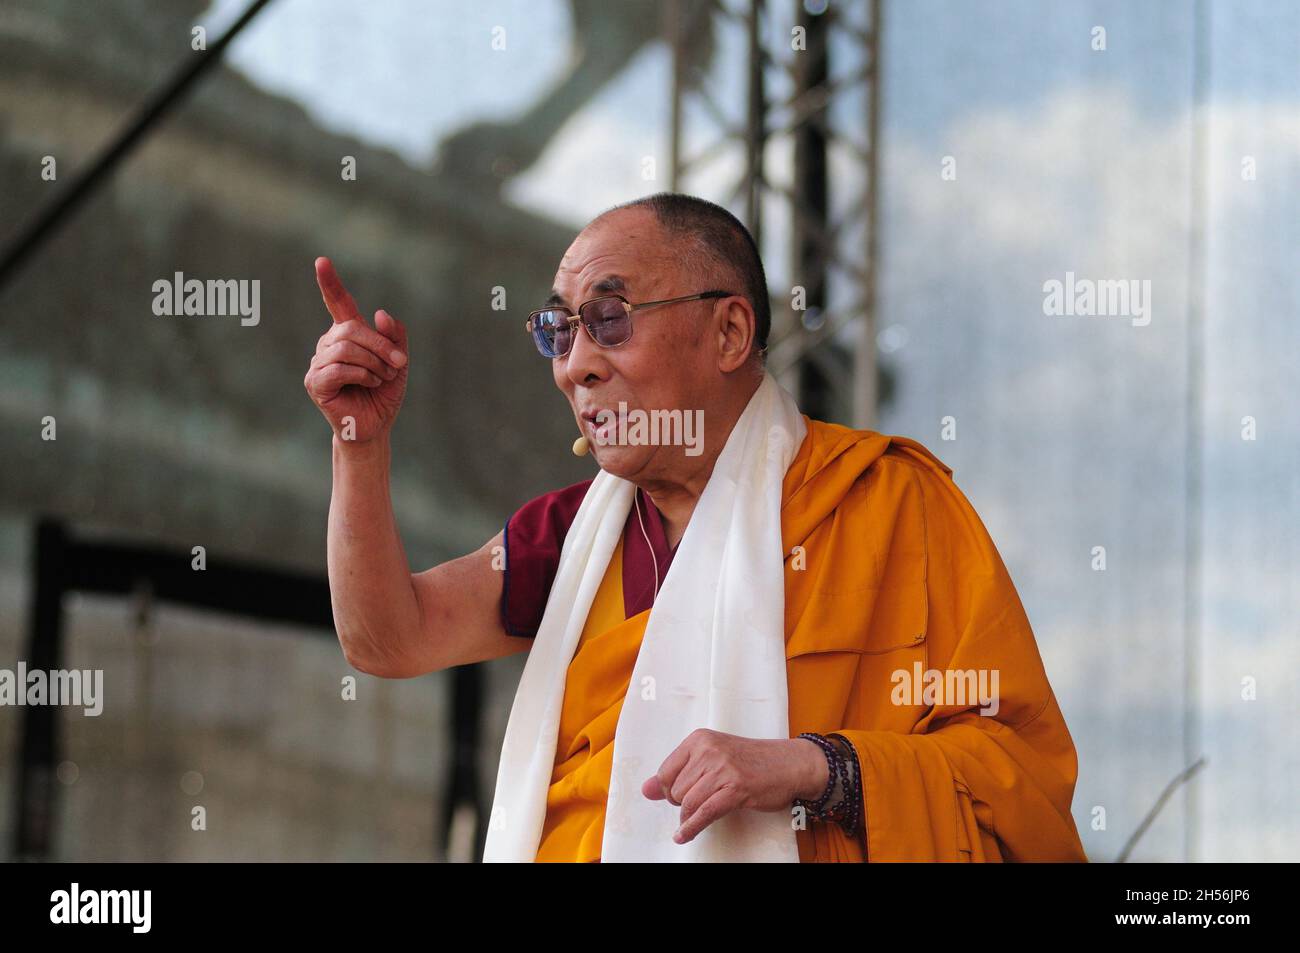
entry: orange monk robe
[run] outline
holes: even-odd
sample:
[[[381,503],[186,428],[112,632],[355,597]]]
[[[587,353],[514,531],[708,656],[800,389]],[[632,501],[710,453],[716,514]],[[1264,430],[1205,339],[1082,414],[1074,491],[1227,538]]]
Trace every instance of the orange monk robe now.
[[[782,531],[785,554],[785,620],[790,732],[840,733],[854,745],[862,771],[865,831],[851,837],[837,824],[812,821],[796,834],[801,862],[1087,860],[1069,809],[1077,774],[1076,751],[1045,673],[1027,618],[1001,559],[976,513],[951,480],[951,471],[916,442],[804,418],[809,431],[785,477],[782,502]],[[615,729],[650,610],[624,618],[620,541],[601,584],[567,675],[555,763],[538,861],[599,861]],[[921,704],[921,698],[900,697],[900,671],[910,676],[919,670],[998,670],[997,715],[982,715],[977,697],[960,704]]]

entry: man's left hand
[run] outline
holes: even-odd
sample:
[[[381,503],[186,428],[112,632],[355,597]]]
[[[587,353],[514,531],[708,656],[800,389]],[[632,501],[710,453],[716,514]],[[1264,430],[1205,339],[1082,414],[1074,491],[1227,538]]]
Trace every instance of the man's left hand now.
[[[666,799],[681,807],[680,826],[673,839],[678,844],[688,843],[712,822],[736,810],[789,811],[796,797],[811,800],[820,797],[828,781],[828,767],[819,745],[806,739],[750,739],[707,729],[696,729],[667,757],[655,775],[644,782],[641,794],[652,800]]]

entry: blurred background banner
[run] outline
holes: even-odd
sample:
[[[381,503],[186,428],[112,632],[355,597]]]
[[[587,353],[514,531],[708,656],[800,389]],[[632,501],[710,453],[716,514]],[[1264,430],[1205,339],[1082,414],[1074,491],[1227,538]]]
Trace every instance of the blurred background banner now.
[[[103,671],[102,708],[0,706],[0,858],[62,860],[475,860],[505,725],[524,656],[398,682],[354,673],[333,635],[324,567],[331,434],[301,386],[317,338],[328,325],[311,262],[328,254],[367,315],[382,306],[409,326],[412,358],[409,393],[394,432],[393,503],[414,569],[476,550],[528,498],[593,475],[570,451],[573,416],[521,326],[546,295],[561,255],[584,222],[615,203],[670,189],[724,203],[752,229],[765,256],[774,313],[770,364],[812,417],[916,437],[944,460],[989,527],[1023,599],[1080,757],[1073,812],[1091,860],[1299,860],[1300,426],[1295,415],[1300,303],[1300,4],[1285,1],[894,0],[535,0],[472,4],[425,0],[104,0],[3,0],[0,18],[0,666]],[[228,282],[224,314],[168,314],[185,279]]]

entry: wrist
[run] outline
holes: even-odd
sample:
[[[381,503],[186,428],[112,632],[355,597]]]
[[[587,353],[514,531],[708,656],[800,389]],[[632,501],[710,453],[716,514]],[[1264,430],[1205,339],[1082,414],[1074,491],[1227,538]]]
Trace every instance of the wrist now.
[[[390,449],[389,434],[386,432],[364,441],[345,439],[334,433],[332,442],[334,454],[337,458],[352,460],[383,460],[388,458]]]
[[[333,437],[332,469],[335,484],[368,486],[372,488],[380,484],[387,484],[391,467],[391,456],[389,440],[386,434],[361,442],[341,439],[337,434]]]
[[[806,738],[792,738],[799,756],[800,769],[793,798],[811,802],[822,796],[830,780],[828,763],[822,748],[815,742]]]

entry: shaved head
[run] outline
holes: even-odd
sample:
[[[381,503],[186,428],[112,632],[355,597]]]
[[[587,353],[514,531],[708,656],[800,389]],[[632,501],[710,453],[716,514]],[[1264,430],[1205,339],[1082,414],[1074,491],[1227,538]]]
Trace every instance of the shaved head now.
[[[748,229],[733,215],[723,207],[699,198],[679,193],[662,192],[615,206],[595,218],[588,228],[615,212],[633,208],[649,210],[670,239],[691,249],[694,253],[688,258],[679,258],[681,267],[690,272],[699,284],[699,289],[712,288],[732,290],[749,300],[756,320],[756,348],[763,361],[771,324],[770,300],[765,275],[758,249]]]

